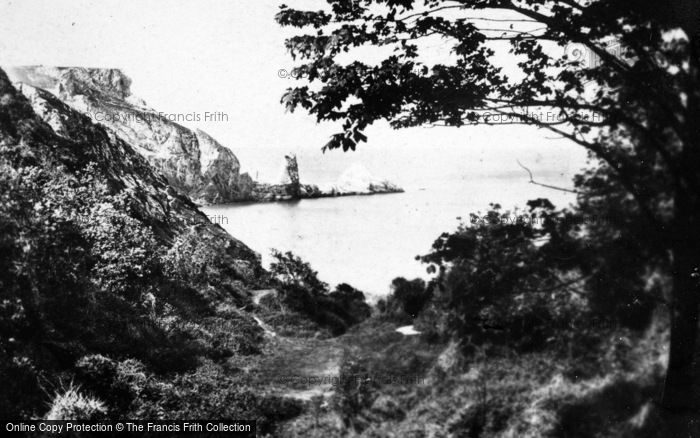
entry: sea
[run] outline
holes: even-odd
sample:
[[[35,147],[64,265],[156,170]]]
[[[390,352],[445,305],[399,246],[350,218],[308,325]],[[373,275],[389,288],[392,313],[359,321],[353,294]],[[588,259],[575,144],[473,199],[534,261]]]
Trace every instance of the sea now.
[[[299,161],[301,182],[306,183],[327,184],[337,180],[347,168],[364,169],[377,179],[388,179],[405,189],[404,193],[297,200],[293,202],[234,204],[203,207],[203,211],[231,234],[259,253],[265,265],[269,266],[272,249],[292,252],[311,264],[321,280],[333,287],[340,283],[347,283],[364,292],[371,303],[389,294],[391,281],[397,277],[430,279],[425,267],[415,256],[427,254],[441,233],[454,231],[461,221],[469,222],[470,214],[483,215],[493,202],[514,213],[530,199],[547,198],[560,208],[576,201],[573,194],[531,184],[528,172],[519,165],[528,167],[537,182],[568,188],[572,188],[572,178],[582,167],[582,158],[558,149],[514,152],[510,149],[491,146],[474,150],[463,146],[433,145],[429,147],[374,147],[352,153],[332,152],[323,153],[315,147],[290,151],[278,148],[255,148],[234,150],[252,176],[258,180],[273,182],[282,177],[285,154],[294,153]]]

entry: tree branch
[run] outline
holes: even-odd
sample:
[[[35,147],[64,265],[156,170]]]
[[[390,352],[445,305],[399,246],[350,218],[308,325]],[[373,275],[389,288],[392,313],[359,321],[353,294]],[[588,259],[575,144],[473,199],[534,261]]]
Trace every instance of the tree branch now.
[[[541,183],[534,181],[532,172],[518,160],[516,160],[519,166],[526,170],[529,175],[530,179],[529,183],[532,184],[555,190],[567,192],[577,194],[581,193],[575,190],[558,187],[546,184]]]

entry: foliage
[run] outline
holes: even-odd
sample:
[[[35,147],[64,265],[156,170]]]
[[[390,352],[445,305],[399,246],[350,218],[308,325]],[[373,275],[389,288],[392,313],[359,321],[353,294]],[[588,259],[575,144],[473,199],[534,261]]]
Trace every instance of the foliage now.
[[[201,301],[206,302],[216,299],[233,298],[239,306],[245,303],[239,297],[246,295],[242,293],[244,279],[254,277],[251,267],[232,256],[230,250],[231,242],[209,235],[203,235],[195,228],[191,228],[177,237],[164,256],[165,270],[169,278],[177,279],[178,283],[188,285],[189,289],[184,296],[170,298],[186,300],[193,294],[199,296]],[[184,303],[186,306],[194,306],[196,302]]]
[[[317,272],[312,269],[309,264],[290,252],[282,253],[274,249],[271,254],[275,260],[271,265],[270,271],[280,282],[280,302],[284,310],[301,313],[322,327],[329,329],[334,336],[342,334],[351,326],[369,317],[371,310],[365,301],[365,297],[362,292],[346,284],[339,284],[333,292],[329,292],[328,285],[318,279]]]
[[[285,41],[291,57],[305,62],[298,67],[299,76],[323,86],[300,86],[289,90],[282,100],[289,109],[304,108],[320,120],[343,121],[343,132],[334,136],[326,147],[352,149],[366,138],[362,131],[371,123],[385,118],[396,128],[433,123],[458,126],[480,123],[502,123],[493,116],[504,115],[512,123],[534,123],[587,144],[586,134],[598,127],[616,127],[624,124],[648,135],[637,122],[636,108],[618,104],[618,93],[628,93],[627,98],[637,106],[648,108],[664,105],[664,116],[668,117],[668,102],[679,103],[678,91],[684,79],[696,80],[694,73],[681,69],[676,76],[670,72],[687,60],[697,42],[683,14],[673,7],[663,15],[652,1],[635,2],[634,13],[628,0],[582,4],[558,0],[517,3],[505,3],[495,0],[454,4],[441,0],[422,2],[415,0],[395,1],[373,0],[363,2],[328,0],[331,10],[301,11],[282,5],[276,18],[280,25],[304,29],[307,33],[296,34]],[[344,64],[338,59],[343,53],[370,46],[386,47],[379,62],[372,64],[360,61]],[[454,55],[432,66],[421,57],[425,42],[442,38]],[[495,46],[492,41],[502,41],[514,63],[514,73],[506,75],[503,65],[494,61]],[[495,28],[477,17],[495,10],[503,11],[508,29]],[[598,56],[598,62],[587,64],[563,50],[571,42],[580,44],[576,48]],[[557,112],[555,118],[533,118],[528,110],[536,108]],[[617,57],[605,49],[612,38],[618,43],[621,52]],[[686,38],[664,33],[676,27],[685,28]],[[596,85],[594,93],[583,93],[585,83]],[[584,111],[601,111],[594,117]]]
[[[235,364],[252,362],[248,356],[261,352],[262,330],[240,307],[249,303],[247,288],[270,282],[250,249],[210,224],[192,202],[168,186],[131,147],[66,106],[61,106],[61,136],[33,112],[30,103],[11,85],[5,73],[0,69],[0,191],[0,413],[3,418],[97,419],[112,418],[256,418],[263,433],[269,433],[277,422],[299,413],[299,403],[254,392],[242,379]],[[47,388],[59,388],[53,397]]]
[[[300,313],[315,322],[322,327],[328,328],[334,336],[344,333],[350,325],[354,323],[354,320],[340,304],[326,294],[309,292],[309,290],[295,285],[283,285],[281,292],[285,308],[291,311]]]
[[[327,292],[328,285],[318,279],[317,272],[313,270],[309,264],[289,251],[283,253],[277,250],[273,249],[271,253],[274,260],[270,266],[270,271],[278,280],[287,285],[304,288],[312,292],[316,292],[323,293]]]
[[[0,355],[0,382],[3,382],[3,390],[0,394],[0,415],[6,418],[28,418],[35,412],[36,406],[42,404],[43,400],[40,384],[40,377],[38,371],[29,357],[16,355],[12,349],[6,349],[7,354]]]
[[[98,203],[89,209],[83,221],[83,232],[91,244],[91,250],[96,257],[91,275],[96,281],[96,288],[130,301],[146,303],[147,297],[155,292],[158,285],[158,280],[163,277],[159,251],[163,249],[157,242],[152,231],[145,227],[137,220],[124,212],[128,212],[126,193],[122,193],[112,199],[112,203],[104,202]]]
[[[286,424],[281,436],[336,436],[391,437],[424,436],[491,437],[514,436],[532,437],[569,435],[603,437],[666,436],[662,434],[639,434],[640,428],[653,429],[657,414],[652,408],[660,387],[668,333],[660,326],[643,334],[635,331],[621,330],[608,333],[606,341],[587,349],[588,355],[568,358],[551,349],[515,354],[491,354],[487,348],[477,348],[475,354],[457,357],[459,350],[454,342],[444,344],[431,342],[423,336],[402,336],[394,331],[396,324],[381,316],[375,316],[354,328],[338,340],[348,353],[341,363],[341,378],[354,374],[356,379],[342,381],[331,401],[332,410],[320,412],[320,418],[314,418],[314,410]],[[389,382],[381,376],[403,377]],[[339,431],[338,426],[345,414],[348,418]]]
[[[206,357],[221,359],[236,353],[249,354],[258,352],[262,337],[256,324],[238,316],[215,312],[209,304],[206,284],[191,282],[172,271],[174,259],[185,274],[198,270],[177,254],[131,211],[129,199],[125,192],[114,194],[100,182],[99,170],[89,166],[73,175],[54,162],[40,166],[14,166],[10,154],[1,157],[0,188],[0,350],[0,378],[3,387],[0,408],[4,416],[26,418],[39,415],[46,401],[40,384],[59,385],[59,378],[71,377],[82,385],[80,392],[67,392],[56,397],[50,415],[78,415],[107,412],[111,415],[121,415],[141,409],[154,400],[147,397],[167,386],[153,377],[157,373],[179,373],[194,369]],[[239,276],[220,265],[211,264],[210,279],[229,276],[232,289]],[[223,286],[216,294],[234,300],[236,296]],[[224,249],[212,244],[209,249],[214,259],[218,250],[225,259]],[[185,236],[177,242],[195,241],[193,237]],[[203,242],[198,250],[205,254],[207,242]],[[101,400],[99,405],[91,401],[93,394]]]
[[[367,419],[364,411],[369,408],[376,397],[375,390],[377,386],[376,382],[371,378],[367,369],[362,363],[347,356],[342,360],[339,372],[339,380],[333,402],[337,412],[346,426],[356,431],[360,432],[367,427]]]
[[[347,319],[352,321],[351,325],[357,324],[371,316],[371,307],[366,303],[364,293],[346,283],[342,283],[337,285],[335,290],[329,294],[329,297],[337,303],[341,308],[345,309],[345,313],[347,314]]]
[[[56,394],[46,417],[47,420],[79,420],[94,421],[106,418],[107,409],[102,401],[87,396],[81,393],[79,389],[71,386],[64,393]]]
[[[700,170],[696,164],[700,159],[700,136],[694,122],[700,118],[700,32],[697,26],[700,10],[696,2],[674,0],[661,9],[655,1],[614,0],[582,2],[562,0],[511,2],[492,0],[466,2],[401,0],[328,0],[329,8],[317,11],[299,11],[282,4],[277,17],[278,24],[304,29],[285,41],[291,56],[301,61],[295,73],[309,83],[289,89],[281,101],[290,111],[301,107],[321,121],[339,121],[343,127],[323,148],[353,150],[366,139],[367,126],[384,119],[395,129],[422,125],[458,127],[479,124],[531,124],[560,136],[589,151],[593,167],[579,176],[576,182],[581,214],[612,214],[605,225],[588,227],[594,241],[589,249],[602,251],[593,257],[584,246],[574,247],[583,257],[578,274],[590,276],[588,302],[595,311],[608,311],[610,297],[619,317],[629,310],[627,324],[642,327],[652,305],[647,297],[652,293],[655,301],[670,302],[673,316],[669,373],[664,394],[664,406],[678,410],[700,408],[700,375],[694,359],[699,339],[697,322],[700,311],[700,286],[697,263],[700,256]],[[529,261],[521,260],[526,266],[508,266],[506,277],[487,271],[480,275],[468,275],[485,291],[501,285],[508,291],[524,280]],[[431,65],[424,54],[436,39],[449,47],[450,53]],[[362,52],[374,46],[376,63],[363,62]],[[360,53],[354,62],[343,62],[347,52]],[[517,244],[526,258],[536,254],[525,246]],[[578,262],[579,253],[568,252],[563,255]],[[509,261],[517,263],[519,256],[511,251]],[[499,15],[497,27],[490,16],[496,11]]]
[[[471,216],[470,224],[462,223],[455,233],[445,233],[434,243],[432,252],[420,258],[429,265],[429,271],[439,273],[432,285],[434,297],[427,310],[441,327],[433,333],[438,336],[456,334],[466,348],[486,342],[525,350],[553,346],[570,348],[574,342],[576,351],[581,352],[611,325],[624,324],[643,328],[648,323],[653,307],[648,296],[641,294],[636,302],[626,302],[617,292],[589,286],[587,273],[580,266],[595,266],[587,257],[599,257],[582,247],[589,245],[590,234],[581,234],[580,223],[571,212],[557,210],[546,200],[529,201],[528,212],[507,212],[495,203],[483,217]],[[430,318],[423,314],[420,327],[431,326]],[[577,253],[576,262],[563,255]],[[592,306],[591,302],[609,304]]]
[[[150,379],[133,413],[136,418],[157,418],[161,419],[184,418],[213,418],[228,420],[245,418],[257,421],[259,433],[264,435],[272,431],[276,423],[298,415],[302,409],[298,401],[261,394],[248,386],[245,381],[232,373],[210,363],[205,363],[195,371],[178,375],[170,382],[160,382],[154,379]]]
[[[392,291],[382,306],[385,306],[383,312],[400,318],[405,318],[414,319],[420,313],[431,298],[431,291],[427,288],[424,280],[417,278],[409,281],[402,277],[398,277],[393,280],[391,285]]]
[[[123,416],[128,413],[133,404],[144,390],[149,379],[145,366],[137,360],[131,359],[119,362],[98,354],[83,357],[76,364],[76,376],[83,384],[83,388],[90,391],[108,403],[112,408],[112,414],[116,416]]]

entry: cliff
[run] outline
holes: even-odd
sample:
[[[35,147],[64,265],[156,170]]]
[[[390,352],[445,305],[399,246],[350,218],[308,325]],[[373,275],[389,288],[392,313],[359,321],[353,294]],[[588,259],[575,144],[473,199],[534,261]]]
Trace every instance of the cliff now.
[[[59,134],[64,132],[62,112],[55,109],[57,100],[86,116],[129,145],[165,177],[170,185],[190,197],[196,204],[217,204],[244,201],[267,202],[309,198],[395,193],[404,191],[391,182],[373,179],[365,170],[348,169],[335,184],[325,186],[309,183],[301,183],[296,156],[286,156],[286,179],[277,185],[256,182],[246,173],[240,173],[240,164],[234,153],[201,130],[191,130],[171,120],[170,116],[152,109],[142,100],[130,94],[131,79],[118,69],[71,67],[23,66],[7,68],[8,76],[31,103],[33,108]]]
[[[118,69],[63,67],[27,66],[8,68],[8,76],[33,103],[35,109],[40,107],[47,94],[37,90],[45,90],[73,109],[88,116],[95,122],[107,128],[147,159],[149,163],[165,176],[169,183],[201,204],[232,202],[251,199],[253,182],[248,174],[240,173],[240,163],[233,153],[204,132],[199,130],[193,131],[173,121],[166,115],[148,107],[144,101],[132,95],[130,90],[131,80]]]
[[[209,220],[188,197],[173,189],[162,175],[154,170],[146,159],[113,131],[96,124],[88,117],[71,108],[47,90],[20,84],[21,93],[11,84],[4,72],[0,69],[0,93],[3,103],[0,124],[0,144],[5,152],[11,147],[21,147],[23,151],[22,160],[47,168],[75,174],[91,169],[112,194],[122,194],[128,198],[130,215],[153,231],[158,241],[167,246],[190,233],[205,241],[220,241],[226,252],[219,255],[229,261],[242,285],[238,299],[247,300],[246,284],[255,284],[262,271],[259,261],[259,255]],[[114,72],[91,78],[112,85],[108,94],[123,98],[129,82]]]

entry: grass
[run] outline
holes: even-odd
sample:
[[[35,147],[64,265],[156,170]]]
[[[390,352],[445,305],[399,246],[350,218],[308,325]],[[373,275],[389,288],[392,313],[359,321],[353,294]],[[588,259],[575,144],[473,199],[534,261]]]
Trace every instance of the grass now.
[[[421,336],[405,336],[395,332],[398,323],[378,317],[373,317],[348,331],[345,335],[327,340],[309,339],[289,345],[274,344],[279,350],[268,358],[266,374],[287,373],[294,369],[304,372],[321,372],[331,350],[335,356],[342,352],[341,369],[346,361],[361,364],[361,369],[370,376],[418,376],[417,380],[386,383],[378,378],[370,387],[372,392],[354,415],[353,427],[344,423],[337,387],[332,395],[323,390],[304,400],[304,413],[281,426],[278,436],[285,437],[436,437],[609,437],[656,436],[645,430],[654,418],[654,401],[658,396],[665,364],[666,331],[664,325],[655,325],[641,336],[618,331],[601,345],[598,354],[584,358],[568,358],[552,351],[543,351],[524,354],[489,352],[462,358],[455,343],[431,343]],[[298,388],[288,388],[290,396]],[[620,353],[620,345],[627,347]]]

